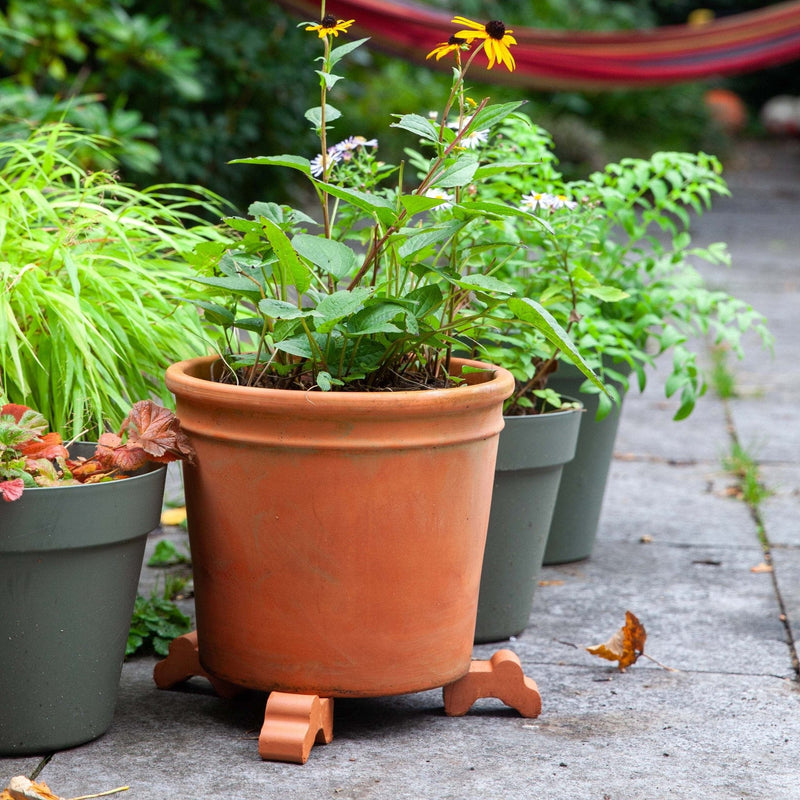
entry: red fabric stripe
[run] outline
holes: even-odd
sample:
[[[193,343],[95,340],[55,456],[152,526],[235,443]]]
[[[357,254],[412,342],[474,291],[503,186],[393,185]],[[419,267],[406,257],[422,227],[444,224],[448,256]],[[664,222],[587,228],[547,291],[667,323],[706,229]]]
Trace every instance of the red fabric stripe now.
[[[760,69],[800,58],[800,0],[792,0],[760,10],[733,15],[699,26],[669,26],[641,31],[607,32],[555,31],[518,26],[504,19],[519,44],[511,50],[518,66],[513,74],[499,67],[489,73],[474,70],[470,79],[552,88],[587,88],[592,89],[669,84]],[[374,44],[392,53],[423,63],[426,54],[454,31],[451,12],[442,12],[405,0],[328,0],[327,11],[342,19],[354,19],[353,35],[370,36]],[[318,3],[311,0],[280,0],[282,4],[314,21],[319,12]],[[451,65],[443,62],[424,62],[433,67],[449,70]]]

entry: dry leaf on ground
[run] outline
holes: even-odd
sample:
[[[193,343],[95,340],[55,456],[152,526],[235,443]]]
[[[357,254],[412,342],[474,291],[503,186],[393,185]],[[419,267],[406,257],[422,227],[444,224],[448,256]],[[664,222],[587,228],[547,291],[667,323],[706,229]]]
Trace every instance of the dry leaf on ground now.
[[[46,784],[33,782],[24,776],[16,776],[11,779],[7,787],[0,795],[0,800],[64,800],[53,793]]]
[[[34,782],[24,776],[16,776],[10,779],[8,786],[0,793],[0,800],[66,800],[51,791],[47,784]],[[130,788],[125,786],[95,794],[81,796],[71,800],[87,800],[104,797],[126,791]]]
[[[643,655],[646,636],[646,632],[644,627],[633,613],[626,611],[626,620],[625,625],[615,632],[613,636],[605,643],[585,648],[590,654],[612,661],[618,661],[618,669],[623,672],[627,667],[635,663],[639,656]]]

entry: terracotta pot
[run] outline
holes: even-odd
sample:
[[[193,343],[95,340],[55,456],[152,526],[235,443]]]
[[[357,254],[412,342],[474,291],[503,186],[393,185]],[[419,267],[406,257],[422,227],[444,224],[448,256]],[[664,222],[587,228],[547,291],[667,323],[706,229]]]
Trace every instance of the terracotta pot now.
[[[250,688],[335,696],[376,696],[418,691],[444,685],[467,673],[470,665],[480,579],[503,403],[513,388],[513,378],[505,369],[467,375],[468,385],[442,390],[387,393],[281,391],[224,385],[208,380],[214,357],[180,362],[167,369],[167,386],[176,394],[178,415],[198,454],[198,467],[185,469],[185,486],[194,575],[199,653],[202,666],[216,677]]]

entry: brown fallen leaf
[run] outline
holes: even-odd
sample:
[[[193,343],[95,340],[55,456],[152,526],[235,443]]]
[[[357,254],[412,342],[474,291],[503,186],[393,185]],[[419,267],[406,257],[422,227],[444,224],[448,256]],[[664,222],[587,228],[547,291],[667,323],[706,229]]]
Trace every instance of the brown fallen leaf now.
[[[62,797],[53,793],[47,784],[34,782],[24,776],[16,776],[10,779],[8,786],[0,794],[0,800],[65,800]],[[129,790],[128,785],[107,791],[74,798],[71,800],[88,800],[107,796]]]
[[[755,566],[751,567],[750,571],[753,573],[769,573],[773,572],[773,566],[763,562]]]
[[[623,672],[627,667],[635,663],[640,656],[644,654],[644,646],[646,638],[646,632],[644,627],[633,613],[626,611],[626,620],[625,625],[615,632],[613,636],[605,643],[585,648],[590,654],[612,661],[618,661],[618,669]]]
[[[0,795],[0,800],[64,800],[52,792],[46,784],[33,782],[24,776],[14,776],[10,781],[7,787]]]
[[[539,587],[556,586],[564,585],[564,580],[542,580],[538,582]]]

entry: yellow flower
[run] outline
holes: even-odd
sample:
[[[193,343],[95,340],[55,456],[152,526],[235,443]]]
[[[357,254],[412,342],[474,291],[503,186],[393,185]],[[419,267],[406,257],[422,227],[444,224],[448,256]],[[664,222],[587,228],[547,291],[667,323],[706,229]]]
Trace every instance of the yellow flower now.
[[[488,58],[488,69],[492,68],[497,63],[502,63],[512,72],[515,68],[515,61],[508,46],[518,44],[512,35],[513,31],[505,27],[504,23],[498,20],[493,20],[483,25],[461,16],[457,16],[451,21],[455,24],[467,26],[464,30],[456,31],[455,37],[463,39],[471,44],[476,38],[485,40],[484,48]]]
[[[457,36],[451,36],[447,42],[438,45],[425,57],[428,59],[435,55],[437,61],[448,54],[461,49],[462,45],[466,44],[466,40],[458,38]]]
[[[346,32],[348,28],[352,25],[355,20],[337,20],[335,16],[329,14],[324,17],[319,24],[310,25],[305,28],[306,31],[317,31],[320,39],[330,35],[337,37],[340,32]]]

